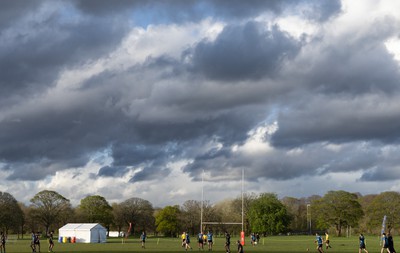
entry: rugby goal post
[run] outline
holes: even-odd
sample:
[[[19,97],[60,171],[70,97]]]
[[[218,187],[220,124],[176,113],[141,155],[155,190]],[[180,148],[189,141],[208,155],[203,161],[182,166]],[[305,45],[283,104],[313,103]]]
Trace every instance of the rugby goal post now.
[[[241,225],[241,244],[244,245],[244,169],[242,169],[241,189],[241,197],[242,201],[241,212],[241,222],[219,222],[207,221],[203,221],[203,216],[204,196],[204,175],[205,171],[203,169],[202,176],[202,183],[201,202],[201,214],[200,231],[203,231],[203,225],[218,225],[222,224],[231,225]]]

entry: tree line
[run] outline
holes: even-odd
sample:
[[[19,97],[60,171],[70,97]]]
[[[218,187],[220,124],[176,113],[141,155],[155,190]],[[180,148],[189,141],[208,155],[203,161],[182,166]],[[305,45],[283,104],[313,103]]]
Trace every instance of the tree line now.
[[[151,202],[140,198],[134,197],[118,203],[109,204],[104,197],[97,195],[88,196],[82,199],[77,207],[72,207],[69,199],[54,191],[45,190],[36,194],[30,201],[29,205],[20,203],[10,194],[6,192],[0,192],[0,230],[9,233],[14,233],[22,236],[33,231],[39,231],[46,234],[59,228],[67,223],[100,223],[109,230],[128,232],[133,234],[145,231],[156,235],[177,236],[183,231],[193,234],[203,231],[212,230],[217,234],[227,231],[233,234],[238,233],[241,229],[241,225],[225,223],[242,223],[242,196],[212,204],[208,201],[187,200],[181,205],[173,205],[160,208],[154,207]],[[316,195],[305,198],[286,197],[279,199],[275,193],[249,194],[243,194],[244,231],[248,234],[255,232],[265,235],[271,235],[285,233],[310,233],[329,230],[340,236],[350,227],[356,232],[379,234],[381,227],[383,216],[387,215],[387,229],[394,229],[400,231],[400,192],[383,192],[379,194],[362,196],[361,194],[342,191],[329,191],[323,196]],[[213,225],[204,225],[201,229],[201,210],[203,210],[203,222],[213,222]],[[133,224],[129,232],[129,224]]]

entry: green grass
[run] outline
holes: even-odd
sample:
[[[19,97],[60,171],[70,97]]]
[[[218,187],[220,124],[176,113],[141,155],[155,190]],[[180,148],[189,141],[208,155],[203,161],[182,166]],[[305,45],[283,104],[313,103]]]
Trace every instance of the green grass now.
[[[54,252],[58,253],[63,252],[72,252],[76,253],[91,252],[143,252],[147,253],[160,252],[186,252],[181,246],[180,238],[155,238],[149,237],[146,242],[146,249],[142,249],[138,238],[129,238],[123,245],[120,239],[113,238],[109,239],[107,243],[101,244],[85,244],[81,243],[77,244],[66,243],[66,244],[55,242]],[[261,238],[259,244],[253,247],[248,242],[248,237],[244,249],[245,253],[261,252],[274,253],[307,252],[307,247],[310,252],[316,252],[316,246],[314,242],[315,236],[273,236],[271,237]],[[358,252],[358,237],[354,236],[349,238],[343,237],[338,238],[331,235],[330,239],[332,247],[326,252],[338,252],[351,253]],[[10,240],[6,245],[6,253],[19,252],[31,252],[30,245],[30,239]],[[370,252],[380,252],[379,240],[379,236],[366,236],[367,250]],[[224,238],[215,238],[215,243],[213,249],[213,253],[224,253]],[[46,240],[41,240],[41,252],[47,252],[48,244]],[[235,253],[237,248],[235,242],[238,238],[232,238],[231,252]],[[197,244],[193,238],[191,245],[193,248],[192,252],[197,253],[199,252]],[[394,237],[395,245],[397,241],[400,237]],[[205,247],[204,252],[208,252]]]

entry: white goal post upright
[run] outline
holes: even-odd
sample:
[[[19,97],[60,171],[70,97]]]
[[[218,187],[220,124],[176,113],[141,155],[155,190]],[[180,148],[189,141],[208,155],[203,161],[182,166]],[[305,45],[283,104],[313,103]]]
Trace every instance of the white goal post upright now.
[[[242,205],[242,228],[241,230],[243,233],[244,229],[244,169],[242,169],[242,185],[241,189]]]
[[[203,208],[204,202],[203,204],[204,200],[204,176],[205,172],[203,169],[202,174],[202,183],[201,190],[202,188],[201,195],[201,217],[200,228],[200,232],[204,231],[203,230]]]
[[[205,172],[203,169],[202,176],[202,183],[201,202],[201,218],[200,231],[203,231],[203,225],[205,224],[216,225],[220,224],[235,225],[241,225],[241,231],[243,234],[244,228],[244,169],[242,169],[241,191],[242,205],[241,217],[242,216],[241,222],[204,222],[203,220],[203,216],[204,196],[204,176]]]

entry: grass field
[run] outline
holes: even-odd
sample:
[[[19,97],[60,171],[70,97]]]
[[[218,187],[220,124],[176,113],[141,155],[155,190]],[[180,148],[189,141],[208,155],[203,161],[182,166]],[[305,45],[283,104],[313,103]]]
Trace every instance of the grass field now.
[[[68,243],[64,244],[55,242],[54,252],[58,253],[63,252],[73,252],[77,253],[90,252],[144,252],[148,253],[157,252],[185,252],[180,243],[180,239],[176,238],[157,238],[149,237],[146,241],[146,249],[142,249],[139,239],[129,238],[125,244],[121,244],[121,239],[117,239],[113,238],[109,239],[107,243],[101,244],[74,244]],[[260,239],[260,243],[254,247],[246,243],[244,249],[245,253],[260,252],[272,253],[289,252],[307,252],[307,247],[310,252],[317,252],[314,242],[315,236],[274,236]],[[358,237],[354,236],[349,238],[341,237],[340,238],[331,236],[331,242],[332,248],[326,252],[342,252],[347,253],[354,252],[358,252]],[[30,239],[20,239],[18,240],[10,240],[6,245],[6,253],[17,252],[31,252],[30,246]],[[367,247],[368,253],[380,252],[379,240],[378,236],[366,236]],[[224,253],[224,238],[215,238],[215,242],[213,252],[220,253]],[[41,240],[41,252],[47,252],[48,244],[46,240]],[[236,253],[236,246],[235,241],[240,238],[232,238],[231,252]],[[193,248],[192,252],[199,252],[197,245],[193,240],[191,245]],[[395,245],[397,241],[400,237],[394,237]],[[205,248],[204,252],[209,252]]]

